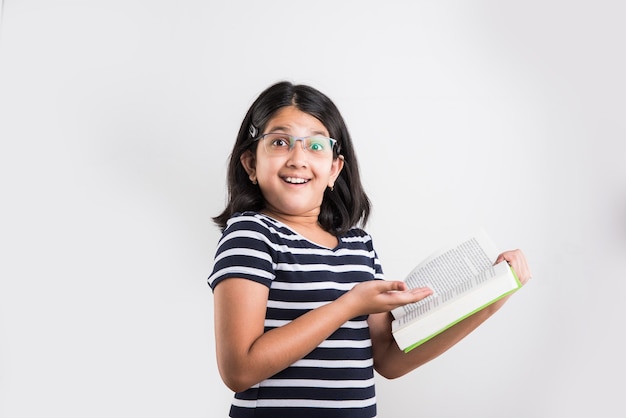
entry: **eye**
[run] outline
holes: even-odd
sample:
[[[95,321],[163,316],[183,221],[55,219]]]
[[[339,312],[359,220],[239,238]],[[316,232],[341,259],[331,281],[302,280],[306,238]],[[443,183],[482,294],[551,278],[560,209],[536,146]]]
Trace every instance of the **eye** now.
[[[276,134],[272,134],[268,136],[268,138],[270,147],[275,148],[289,148],[290,144],[289,136],[287,135]]]
[[[329,145],[329,142],[327,138],[319,137],[312,137],[309,141],[308,149],[315,152],[324,152]]]

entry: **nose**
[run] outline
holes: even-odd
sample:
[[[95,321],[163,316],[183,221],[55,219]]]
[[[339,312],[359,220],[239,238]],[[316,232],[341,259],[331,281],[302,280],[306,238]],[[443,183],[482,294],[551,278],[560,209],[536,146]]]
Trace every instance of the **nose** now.
[[[306,166],[308,161],[307,157],[307,153],[305,149],[305,143],[304,138],[294,138],[294,141],[292,145],[290,150],[288,159],[287,164],[293,166]],[[301,145],[297,146],[297,141],[301,141]]]

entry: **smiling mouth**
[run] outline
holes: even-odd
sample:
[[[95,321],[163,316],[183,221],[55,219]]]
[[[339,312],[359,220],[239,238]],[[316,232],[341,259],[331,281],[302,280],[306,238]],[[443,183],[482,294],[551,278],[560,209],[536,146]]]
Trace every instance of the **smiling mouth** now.
[[[308,179],[293,177],[286,177],[282,179],[284,180],[284,181],[291,184],[303,184],[308,182],[310,180]]]

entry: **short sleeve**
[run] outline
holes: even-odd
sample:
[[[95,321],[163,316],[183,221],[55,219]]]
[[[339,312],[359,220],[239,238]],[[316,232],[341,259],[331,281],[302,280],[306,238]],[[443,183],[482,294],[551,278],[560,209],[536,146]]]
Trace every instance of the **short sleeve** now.
[[[264,224],[256,217],[249,215],[240,215],[231,218],[218,243],[214,260],[213,270],[208,279],[208,283],[212,290],[223,280],[229,278],[242,278],[254,281],[270,287],[275,276],[273,258],[273,246],[270,232]]]

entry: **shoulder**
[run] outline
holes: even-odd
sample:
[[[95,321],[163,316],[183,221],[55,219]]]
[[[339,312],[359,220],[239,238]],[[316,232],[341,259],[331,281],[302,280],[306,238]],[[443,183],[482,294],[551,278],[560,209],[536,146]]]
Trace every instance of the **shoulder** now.
[[[356,227],[349,229],[346,233],[339,237],[342,242],[346,244],[350,244],[363,245],[369,248],[373,248],[373,241],[372,237],[369,233],[364,230],[360,228]]]
[[[222,234],[222,241],[229,238],[238,237],[259,238],[264,237],[269,238],[273,236],[279,235],[280,232],[275,224],[271,219],[264,215],[256,212],[242,212],[240,213],[235,213],[227,222]]]
[[[235,213],[228,221],[216,250],[214,261],[213,271],[209,278],[209,285],[213,288],[224,279],[232,277],[243,278],[261,283],[269,287],[274,277],[273,268],[273,255],[278,247],[271,227],[264,216],[254,212]]]
[[[253,247],[258,249],[265,248],[268,252],[272,253],[288,247],[299,246],[298,242],[302,242],[302,237],[283,224],[261,213],[255,212],[244,212],[240,213],[235,213],[227,222],[226,227],[218,244],[218,249],[229,248],[234,246],[247,247]]]
[[[269,226],[266,217],[256,212],[237,212],[230,217],[226,224],[223,233],[226,234],[235,230],[243,230],[247,229],[258,230],[267,230]]]

